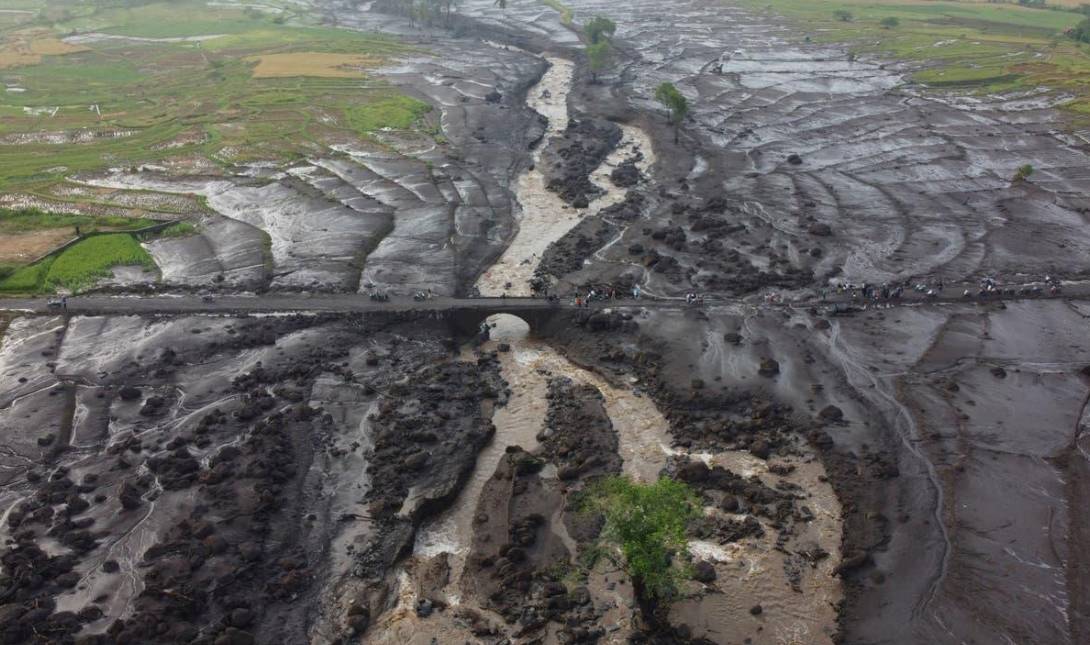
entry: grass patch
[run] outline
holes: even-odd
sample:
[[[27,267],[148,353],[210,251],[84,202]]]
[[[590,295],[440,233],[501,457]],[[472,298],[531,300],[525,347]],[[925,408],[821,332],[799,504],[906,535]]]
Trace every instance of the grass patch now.
[[[936,87],[961,88],[980,93],[989,93],[1045,87],[1074,94],[1073,110],[1083,110],[1090,97],[1090,46],[1080,45],[1064,37],[1063,33],[1086,16],[1073,11],[1033,9],[1012,4],[923,0],[833,0],[827,3],[808,0],[740,0],[755,9],[770,9],[791,19],[812,39],[823,42],[850,43],[854,53],[868,53],[921,63],[922,69],[913,76],[915,81]],[[897,26],[883,29],[882,20],[896,17]],[[851,21],[836,18],[841,11],[851,15]]]
[[[136,229],[153,224],[151,220],[129,218],[118,216],[98,216],[51,213],[33,209],[9,210],[0,208],[0,235],[11,235],[49,229],[78,227],[85,233],[102,230],[115,230]]]
[[[11,293],[37,293],[45,291],[45,279],[55,259],[53,256],[34,264],[22,267],[16,269],[0,282],[0,292]]]
[[[117,266],[143,266],[147,268],[155,268],[154,261],[132,235],[120,233],[94,236],[81,241],[59,254],[49,268],[44,281],[45,287],[51,290],[62,287],[75,292],[93,285],[97,280],[111,275],[111,268]]]
[[[192,235],[197,234],[198,230],[197,226],[190,222],[183,221],[174,224],[151,236],[155,238],[169,238],[186,237]]]
[[[431,105],[412,97],[397,95],[371,101],[364,105],[349,108],[345,114],[348,123],[352,129],[361,134],[366,134],[386,128],[403,130],[411,128],[421,118],[432,109]]]

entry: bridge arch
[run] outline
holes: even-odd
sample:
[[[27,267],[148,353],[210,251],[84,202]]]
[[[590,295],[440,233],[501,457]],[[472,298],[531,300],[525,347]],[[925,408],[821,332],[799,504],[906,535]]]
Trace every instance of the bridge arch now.
[[[563,309],[559,307],[520,307],[516,306],[508,307],[498,305],[493,307],[468,307],[452,309],[446,312],[447,319],[455,334],[461,336],[473,336],[479,333],[482,324],[492,316],[502,314],[513,316],[527,325],[529,336],[545,335],[553,322],[566,315]]]

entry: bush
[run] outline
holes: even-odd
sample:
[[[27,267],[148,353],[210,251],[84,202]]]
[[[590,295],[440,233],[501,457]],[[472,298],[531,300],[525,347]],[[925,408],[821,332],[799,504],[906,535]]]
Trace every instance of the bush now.
[[[1035,171],[1034,167],[1030,164],[1025,164],[1018,168],[1012,180],[1014,182],[1026,181]]]
[[[892,29],[899,26],[899,19],[895,17],[890,16],[882,19],[879,24],[886,29]]]
[[[833,12],[833,16],[839,21],[844,22],[851,22],[853,19],[853,15],[849,11],[841,9]]]
[[[184,237],[196,234],[198,231],[197,227],[192,223],[187,221],[179,221],[154,234],[151,234],[147,237],[158,238],[165,238]]]

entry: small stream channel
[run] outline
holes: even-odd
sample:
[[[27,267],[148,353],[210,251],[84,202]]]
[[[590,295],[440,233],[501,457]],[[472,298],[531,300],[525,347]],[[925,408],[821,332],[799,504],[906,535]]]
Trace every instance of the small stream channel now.
[[[577,225],[584,217],[592,216],[624,199],[624,191],[616,188],[608,178],[613,168],[638,152],[643,154],[635,165],[646,176],[654,160],[653,147],[647,134],[638,127],[619,123],[623,137],[616,147],[590,176],[591,182],[602,192],[587,209],[577,210],[565,203],[557,193],[546,189],[546,179],[540,168],[541,155],[548,140],[563,133],[569,122],[567,98],[571,88],[574,67],[572,62],[564,58],[547,57],[550,66],[539,82],[529,90],[527,101],[529,107],[548,118],[548,125],[541,144],[534,152],[532,167],[520,175],[516,184],[516,197],[521,213],[518,222],[518,231],[501,257],[478,279],[477,288],[482,296],[523,296],[530,295],[529,284],[547,248]]]

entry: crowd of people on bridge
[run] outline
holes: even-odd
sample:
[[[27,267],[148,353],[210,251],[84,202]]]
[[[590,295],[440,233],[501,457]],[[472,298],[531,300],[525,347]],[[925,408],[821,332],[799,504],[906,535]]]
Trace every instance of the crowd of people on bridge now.
[[[900,300],[908,289],[928,299],[937,299],[943,295],[948,285],[941,277],[919,281],[907,280],[893,283],[871,284],[836,283],[833,288],[838,296],[846,296],[852,301],[858,301],[866,303],[875,303]],[[993,276],[986,276],[980,279],[977,289],[964,288],[961,295],[962,299],[983,298],[994,296],[1024,296],[1043,295],[1047,287],[1049,295],[1058,295],[1062,288],[1059,280],[1050,275],[1044,277],[1045,287],[1032,283],[1002,286]],[[821,301],[826,303],[830,294],[829,287],[821,287],[820,292]]]
[[[902,300],[906,293],[914,293],[925,299],[937,299],[943,296],[950,286],[942,277],[875,283],[834,282],[818,289],[819,300],[824,303],[831,300],[877,306],[882,303],[892,303]],[[964,288],[961,294],[962,299],[985,298],[996,296],[1038,296],[1047,294],[1054,296],[1062,291],[1060,280],[1046,274],[1043,286],[1036,282],[1003,286],[992,276],[984,276],[976,288]],[[619,288],[608,283],[604,285],[588,285],[575,289],[568,297],[571,305],[581,308],[589,307],[592,302],[607,302],[623,299],[627,296],[639,301],[643,294],[640,284],[633,284],[626,295],[624,287]],[[530,298],[544,297],[551,302],[559,302],[562,296],[551,292],[546,284],[532,283]],[[765,305],[781,305],[789,302],[783,294],[769,290],[762,297]],[[705,305],[705,295],[690,290],[683,295],[687,305],[700,306]],[[391,293],[370,286],[370,300],[384,302],[389,301]],[[430,300],[436,296],[430,289],[412,293],[414,300]],[[506,298],[506,293],[499,297]]]

